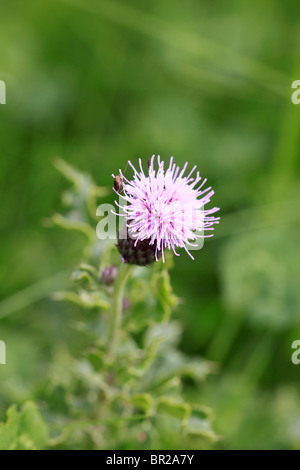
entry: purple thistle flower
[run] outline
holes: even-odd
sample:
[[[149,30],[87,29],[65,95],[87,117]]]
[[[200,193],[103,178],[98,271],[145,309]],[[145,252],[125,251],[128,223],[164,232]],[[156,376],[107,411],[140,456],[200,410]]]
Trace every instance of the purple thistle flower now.
[[[119,192],[115,189],[116,193],[125,201],[125,205],[116,204],[122,209],[123,214],[116,214],[126,218],[126,227],[124,239],[119,241],[119,250],[125,261],[135,264],[147,264],[156,260],[161,256],[164,262],[164,249],[171,249],[177,257],[176,248],[184,248],[191,258],[194,259],[187,247],[198,246],[192,243],[199,238],[214,236],[202,234],[204,230],[209,231],[213,230],[213,224],[218,223],[220,218],[212,216],[219,208],[204,210],[204,205],[208,203],[214,192],[210,187],[202,189],[207,180],[202,181],[199,172],[192,178],[196,166],[184,177],[188,163],[184,165],[182,171],[173,161],[173,157],[171,157],[168,168],[164,170],[164,162],[160,160],[160,156],[157,157],[158,169],[154,168],[155,155],[153,155],[148,165],[148,176],[144,172],[140,158],[139,161],[140,171],[138,172],[129,160],[129,163],[134,172],[133,180],[127,180],[120,170],[120,176],[122,180],[122,187]],[[130,237],[130,248],[132,257],[133,250],[146,245],[148,251],[152,249],[153,255],[148,263],[143,257],[141,262],[133,261],[126,254],[127,245],[124,240]]]

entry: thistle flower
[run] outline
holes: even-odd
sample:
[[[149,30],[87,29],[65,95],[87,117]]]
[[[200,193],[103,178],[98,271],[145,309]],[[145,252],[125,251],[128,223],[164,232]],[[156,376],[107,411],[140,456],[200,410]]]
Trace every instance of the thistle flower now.
[[[173,251],[175,255],[180,256],[175,249],[183,248],[193,260],[194,259],[188,248],[199,246],[194,243],[198,238],[210,237],[214,235],[204,235],[203,232],[213,230],[212,225],[219,222],[219,217],[212,216],[219,208],[204,210],[204,206],[208,203],[214,192],[210,187],[202,189],[207,180],[201,178],[199,172],[193,177],[196,167],[195,165],[186,177],[185,175],[188,163],[184,165],[182,171],[173,161],[173,157],[171,157],[168,168],[164,170],[164,162],[157,157],[158,170],[154,169],[155,158],[154,154],[148,164],[148,174],[144,174],[141,159],[139,159],[140,172],[128,161],[134,172],[132,181],[127,180],[120,170],[119,178],[122,184],[115,192],[124,200],[124,205],[117,204],[122,210],[124,214],[115,214],[126,218],[126,227],[119,235],[118,248],[125,263],[145,265],[155,261],[161,256],[164,262],[164,250],[168,249]]]

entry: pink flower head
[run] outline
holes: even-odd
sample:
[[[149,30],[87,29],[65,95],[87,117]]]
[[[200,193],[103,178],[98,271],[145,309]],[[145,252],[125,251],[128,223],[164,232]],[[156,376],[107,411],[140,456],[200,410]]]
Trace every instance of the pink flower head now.
[[[134,247],[138,247],[140,243],[147,240],[148,246],[155,249],[155,261],[161,255],[164,262],[164,249],[172,249],[177,256],[176,248],[184,248],[191,258],[194,259],[187,247],[198,246],[191,243],[201,237],[208,237],[213,235],[204,235],[203,231],[213,231],[213,224],[218,223],[220,218],[212,216],[219,208],[204,210],[204,206],[208,203],[214,192],[210,187],[202,189],[207,180],[202,180],[198,171],[193,178],[196,166],[184,177],[188,163],[183,166],[182,171],[173,161],[172,156],[168,167],[165,171],[164,164],[159,155],[157,159],[158,169],[154,168],[155,158],[154,154],[148,164],[148,174],[144,174],[141,159],[139,159],[140,171],[137,171],[130,161],[128,162],[134,172],[133,180],[129,181],[120,173],[123,179],[122,190],[119,195],[126,202],[121,206],[116,202],[118,206],[122,208],[126,221],[127,228],[130,238],[135,240]]]

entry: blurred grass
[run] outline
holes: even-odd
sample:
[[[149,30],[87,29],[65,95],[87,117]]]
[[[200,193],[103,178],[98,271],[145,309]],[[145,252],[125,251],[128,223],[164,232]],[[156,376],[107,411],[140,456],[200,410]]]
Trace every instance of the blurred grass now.
[[[10,400],[21,400],[32,394],[43,364],[53,357],[57,345],[67,342],[71,349],[76,349],[77,336],[70,328],[71,308],[48,301],[48,294],[68,283],[66,271],[79,261],[82,237],[43,226],[43,219],[60,210],[60,193],[67,186],[51,163],[59,156],[93,177],[97,184],[111,187],[111,173],[142,156],[146,160],[154,153],[168,159],[172,154],[180,165],[186,160],[198,166],[215,190],[214,205],[221,207],[221,225],[215,229],[215,238],[206,242],[193,263],[182,254],[170,275],[176,292],[184,301],[177,313],[185,328],[182,350],[220,361],[220,372],[200,389],[190,389],[191,395],[214,408],[216,431],[225,437],[218,446],[229,448],[299,448],[299,372],[290,360],[290,342],[300,337],[299,247],[299,156],[300,108],[291,104],[291,82],[299,77],[299,24],[297,2],[282,3],[278,0],[218,2],[186,2],[156,1],[142,5],[138,2],[60,0],[24,3],[14,0],[1,6],[0,52],[0,78],[7,84],[7,105],[0,107],[0,185],[2,196],[0,263],[1,298],[0,305],[0,339],[7,341],[8,365],[0,368],[0,377],[5,383],[0,391],[0,411],[2,415]],[[107,198],[110,203],[115,199],[112,192]]]

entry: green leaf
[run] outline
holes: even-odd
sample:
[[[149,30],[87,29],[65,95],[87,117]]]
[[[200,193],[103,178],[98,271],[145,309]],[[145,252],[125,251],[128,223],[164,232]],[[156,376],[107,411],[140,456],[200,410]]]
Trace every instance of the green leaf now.
[[[178,299],[173,293],[170,281],[170,277],[168,272],[165,268],[160,271],[153,276],[152,283],[152,289],[157,300],[158,305],[164,313],[164,319],[168,320],[171,314],[172,310],[176,307],[178,303]]]
[[[185,423],[187,422],[189,418],[191,413],[191,409],[189,404],[181,402],[179,402],[167,397],[163,397],[157,401],[157,413],[166,414],[176,418]]]
[[[105,299],[100,290],[97,292],[87,292],[83,290],[78,294],[71,291],[60,292],[56,292],[52,294],[51,298],[56,301],[67,301],[75,304],[81,307],[88,309],[99,308],[103,309],[108,310],[110,306],[109,302]]]
[[[145,336],[145,346],[148,348],[154,343],[158,341],[161,345],[160,350],[168,348],[170,346],[177,346],[179,343],[182,331],[182,327],[178,321],[174,321],[170,322],[165,322],[152,325],[148,330]]]
[[[51,221],[56,225],[64,229],[77,231],[84,234],[90,242],[95,242],[97,239],[95,230],[87,223],[83,221],[79,220],[76,213],[76,217],[72,214],[68,216],[64,216],[60,214],[55,214],[51,217]]]
[[[191,414],[185,424],[185,430],[190,434],[195,435],[199,435],[208,438],[215,442],[218,438],[214,432],[211,427],[211,413],[209,409],[195,405],[196,406],[192,406]]]
[[[96,287],[99,283],[99,277],[95,267],[87,264],[81,264],[72,274],[72,280],[76,282],[83,287],[86,288],[90,289]]]
[[[48,430],[46,425],[43,420],[35,403],[31,402],[27,402],[23,407],[20,412],[17,411],[16,404],[10,407],[7,412],[7,423],[0,423],[0,450],[29,450],[42,449],[45,447],[48,437]]]
[[[100,371],[104,368],[105,364],[104,357],[104,353],[103,351],[98,349],[98,348],[93,347],[88,351],[86,355],[87,359],[92,366],[95,371]]]
[[[149,369],[141,379],[138,385],[142,388],[154,391],[158,389],[176,378],[180,379],[183,377],[187,377],[197,381],[195,382],[201,381],[207,377],[207,375],[215,371],[215,363],[206,360],[201,358],[190,358],[174,348],[170,348],[165,350],[155,358]]]
[[[146,393],[142,394],[138,394],[133,396],[129,398],[130,403],[134,405],[137,408],[142,411],[147,415],[150,413],[153,405],[153,401],[151,395]]]
[[[96,218],[96,211],[97,205],[96,201],[98,197],[102,197],[108,194],[109,192],[108,188],[100,187],[96,185],[90,175],[79,171],[61,159],[55,159],[54,165],[60,173],[64,175],[73,185],[72,189],[66,192],[63,197],[63,202],[68,206],[73,207],[73,209],[80,210],[82,216],[86,217],[88,213],[92,218]],[[71,228],[70,226],[65,228]]]

